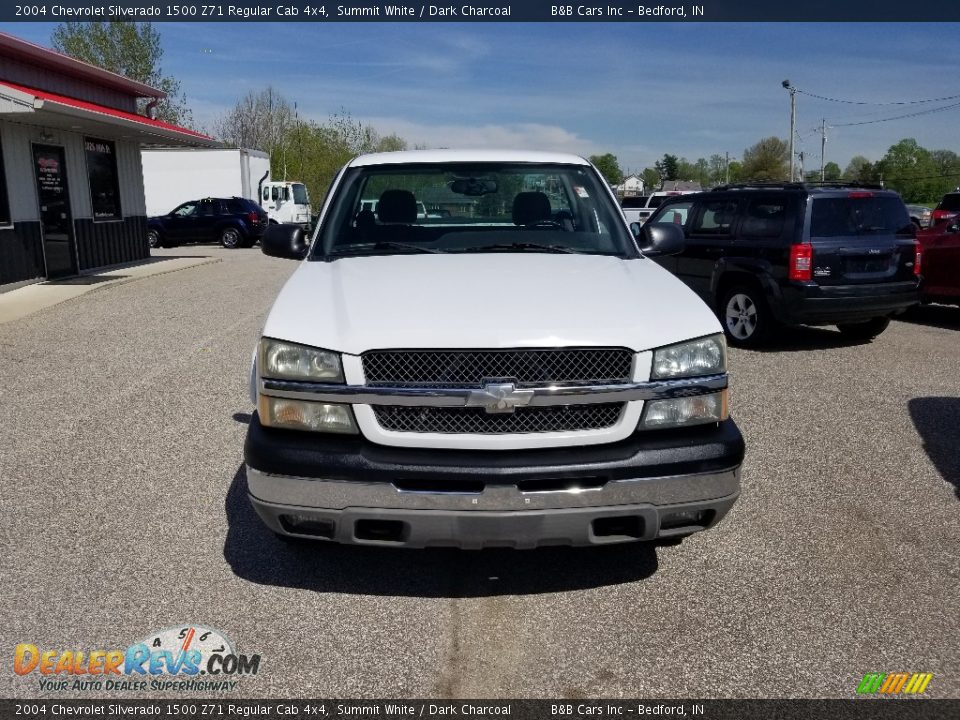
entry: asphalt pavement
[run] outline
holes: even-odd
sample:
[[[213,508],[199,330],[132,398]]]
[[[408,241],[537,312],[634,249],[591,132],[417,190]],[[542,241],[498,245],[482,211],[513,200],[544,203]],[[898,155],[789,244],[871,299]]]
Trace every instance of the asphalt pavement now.
[[[585,698],[674,697],[851,697],[865,672],[932,672],[927,696],[960,698],[960,308],[932,307],[897,322],[872,343],[850,344],[833,329],[802,329],[766,351],[731,351],[731,408],[748,444],[741,498],[721,525],[677,544],[526,551],[400,551],[280,542],[261,525],[247,502],[241,448],[252,408],[246,390],[250,356],[267,311],[295,263],[266,257],[257,251],[200,247],[155,252],[220,258],[214,262],[101,288],[0,326],[0,529],[0,647],[8,656],[0,680],[1,697],[85,697],[84,692],[42,692],[36,675],[12,673],[12,649],[20,642],[58,650],[123,649],[161,629],[195,622],[224,632],[240,652],[262,656],[259,674],[243,679],[229,697]],[[180,697],[176,692],[100,692],[97,697]]]

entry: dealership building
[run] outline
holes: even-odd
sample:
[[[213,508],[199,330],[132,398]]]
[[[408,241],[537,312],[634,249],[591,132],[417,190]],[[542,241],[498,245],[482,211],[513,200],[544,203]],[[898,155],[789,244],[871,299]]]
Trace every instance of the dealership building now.
[[[140,151],[143,146],[215,147],[220,145],[206,135],[138,114],[138,100],[149,99],[144,108],[166,96],[162,91],[12,36],[0,32],[0,261],[0,291],[38,280],[68,277],[96,268],[141,260],[150,256],[146,235],[146,214]]]

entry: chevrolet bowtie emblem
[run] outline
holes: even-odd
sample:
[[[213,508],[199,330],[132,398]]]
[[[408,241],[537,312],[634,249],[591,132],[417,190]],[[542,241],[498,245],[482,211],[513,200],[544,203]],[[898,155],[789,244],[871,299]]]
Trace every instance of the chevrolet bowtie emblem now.
[[[513,413],[516,407],[529,405],[534,395],[534,390],[517,389],[513,383],[486,383],[481,390],[472,390],[467,399],[466,406],[471,407],[484,407],[487,413]]]

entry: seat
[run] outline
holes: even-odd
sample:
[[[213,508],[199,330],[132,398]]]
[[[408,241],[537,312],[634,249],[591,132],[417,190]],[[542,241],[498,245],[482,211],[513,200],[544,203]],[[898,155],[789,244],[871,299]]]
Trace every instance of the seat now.
[[[549,198],[544,193],[536,191],[518,193],[514,198],[512,212],[512,220],[515,225],[524,226],[534,225],[540,222],[553,220]]]
[[[417,219],[417,203],[413,193],[407,190],[391,189],[383,192],[380,196],[377,207],[377,219],[384,224],[414,224]]]

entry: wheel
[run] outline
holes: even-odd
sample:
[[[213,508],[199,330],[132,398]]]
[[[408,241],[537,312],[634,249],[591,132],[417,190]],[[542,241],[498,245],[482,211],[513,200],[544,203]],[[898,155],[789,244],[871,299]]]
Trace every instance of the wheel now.
[[[226,227],[221,231],[220,242],[224,248],[233,249],[240,247],[243,239],[238,229],[234,227]]]
[[[760,290],[745,285],[728,288],[723,295],[719,306],[721,319],[726,335],[731,344],[743,347],[756,347],[768,336],[775,323]]]
[[[159,232],[154,229],[148,229],[147,235],[148,243],[150,248],[158,248],[162,246],[161,242],[161,238]]]
[[[890,319],[886,317],[877,317],[864,322],[844,324],[838,324],[837,326],[841,333],[852,339],[863,340],[870,340],[881,334],[889,325]]]

